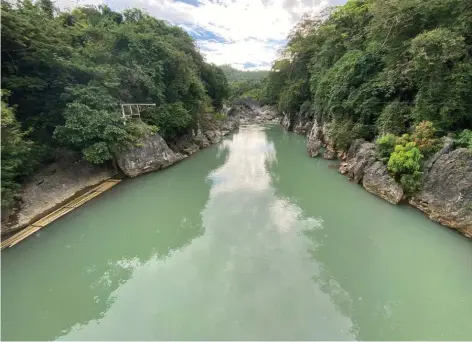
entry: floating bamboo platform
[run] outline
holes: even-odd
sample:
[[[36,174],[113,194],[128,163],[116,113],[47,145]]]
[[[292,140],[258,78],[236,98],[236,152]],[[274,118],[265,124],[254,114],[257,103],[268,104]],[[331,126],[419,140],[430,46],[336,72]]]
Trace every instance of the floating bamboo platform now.
[[[109,179],[78,197],[73,199],[54,211],[31,224],[24,229],[5,240],[1,242],[1,248],[2,250],[7,247],[11,247],[15,245],[44,227],[47,225],[77,208],[119,183],[122,180],[114,179]]]

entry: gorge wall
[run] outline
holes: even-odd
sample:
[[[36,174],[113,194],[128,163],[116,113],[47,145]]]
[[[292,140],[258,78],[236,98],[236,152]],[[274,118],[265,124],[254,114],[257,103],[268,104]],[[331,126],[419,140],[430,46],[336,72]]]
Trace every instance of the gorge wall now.
[[[409,204],[424,212],[429,218],[446,226],[455,229],[467,237],[472,238],[472,153],[466,148],[453,149],[453,141],[449,138],[445,138],[441,149],[424,163],[424,173],[422,189],[408,198],[402,188],[388,171],[386,165],[377,159],[375,144],[361,139],[354,141],[347,151],[337,150],[327,134],[327,123],[314,120],[298,119],[294,120],[285,115],[281,121],[283,127],[288,130],[307,135],[307,152],[310,157],[317,157],[321,152],[321,148],[324,148],[323,158],[328,159],[338,158],[341,162],[339,172],[343,174],[356,183],[360,184],[368,191],[393,204],[397,204],[403,200],[407,200]]]

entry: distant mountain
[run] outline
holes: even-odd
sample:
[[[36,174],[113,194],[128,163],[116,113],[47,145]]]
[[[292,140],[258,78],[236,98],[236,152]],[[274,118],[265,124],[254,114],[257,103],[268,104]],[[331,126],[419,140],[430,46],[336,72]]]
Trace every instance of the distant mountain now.
[[[229,83],[236,82],[242,82],[256,80],[260,80],[268,75],[268,71],[263,70],[259,71],[244,71],[238,70],[226,64],[219,66],[223,71]]]

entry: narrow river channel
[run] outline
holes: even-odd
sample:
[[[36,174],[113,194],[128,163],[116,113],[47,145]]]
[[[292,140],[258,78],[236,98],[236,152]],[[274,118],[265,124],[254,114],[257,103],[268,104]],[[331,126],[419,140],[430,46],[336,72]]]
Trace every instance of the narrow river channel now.
[[[436,339],[451,340],[472,339],[472,242],[453,231],[433,223],[416,210],[405,206],[394,206],[370,194],[328,167],[332,162],[309,158],[305,151],[305,137],[283,132],[279,126],[242,128],[221,142],[168,169],[127,180],[16,246],[2,252],[1,306],[2,312],[2,340],[141,340],[236,339],[293,340],[312,339],[335,340],[421,340]]]

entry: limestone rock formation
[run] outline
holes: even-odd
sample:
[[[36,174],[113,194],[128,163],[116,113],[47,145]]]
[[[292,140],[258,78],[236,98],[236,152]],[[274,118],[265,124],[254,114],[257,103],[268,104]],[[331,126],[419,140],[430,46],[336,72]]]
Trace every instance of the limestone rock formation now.
[[[2,210],[2,218],[1,231],[2,235],[8,233],[21,229],[52,210],[66,200],[72,197],[78,192],[103,181],[109,178],[114,174],[113,170],[104,166],[93,165],[77,158],[77,160],[63,160],[56,162],[44,167],[24,182],[17,196],[17,202],[15,206],[9,210]]]
[[[450,140],[446,140],[442,149],[432,157],[425,164],[425,175],[422,190],[409,200],[410,204],[425,212],[429,218],[442,224],[458,230],[468,237],[472,237],[472,153],[470,150],[463,148],[452,150],[452,145]]]
[[[300,134],[305,135],[309,132],[312,127],[312,121],[311,121],[308,119],[305,118],[301,118],[297,120],[296,121],[293,126],[293,132]]]
[[[290,131],[292,128],[292,123],[290,118],[289,115],[285,114],[284,113],[281,123],[282,126],[285,130]]]
[[[375,144],[367,142],[362,139],[356,139],[352,144],[348,151],[347,162],[341,164],[342,169],[343,169],[341,173],[345,174],[352,179],[357,183],[361,181],[364,175],[365,169],[375,162]]]
[[[364,188],[370,192],[396,205],[403,198],[403,190],[400,185],[396,183],[394,179],[388,172],[386,167],[383,163],[376,161],[375,154],[375,144],[367,142],[361,139],[357,139],[351,146],[347,154],[347,161],[340,166],[340,172],[346,175],[357,183],[361,181]]]
[[[172,151],[161,136],[157,133],[155,133],[142,139],[136,146],[125,148],[115,152],[115,155],[118,165],[125,175],[129,177],[134,177],[139,175],[145,173],[165,168],[183,159],[183,156]]]
[[[384,199],[393,204],[397,204],[401,200],[403,196],[403,189],[388,172],[386,167],[381,161],[376,161],[364,170],[364,175],[362,180],[362,184],[365,189],[374,194]]]
[[[320,149],[322,145],[321,136],[321,129],[316,120],[314,120],[310,131],[308,136],[307,143],[307,151],[309,156],[312,157],[316,157],[319,153]]]

